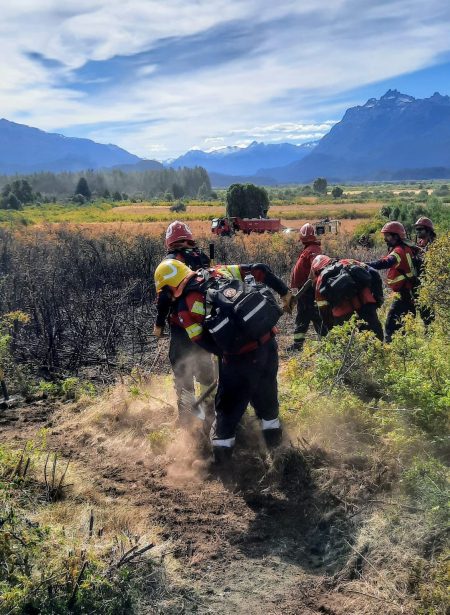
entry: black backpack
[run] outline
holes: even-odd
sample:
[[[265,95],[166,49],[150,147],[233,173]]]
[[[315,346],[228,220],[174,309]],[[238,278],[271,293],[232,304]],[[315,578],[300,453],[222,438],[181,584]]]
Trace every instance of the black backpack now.
[[[337,262],[330,265],[323,270],[321,284],[319,291],[323,296],[333,307],[339,304],[343,301],[352,298],[365,287],[372,289],[373,280],[371,272],[366,268],[356,263],[351,263],[346,265]]]
[[[252,341],[258,341],[274,327],[283,313],[269,289],[264,284],[243,282],[237,279],[217,278],[207,282],[208,286],[206,293],[207,314],[204,325],[211,335],[219,348],[225,352],[233,353],[238,352],[246,344]]]

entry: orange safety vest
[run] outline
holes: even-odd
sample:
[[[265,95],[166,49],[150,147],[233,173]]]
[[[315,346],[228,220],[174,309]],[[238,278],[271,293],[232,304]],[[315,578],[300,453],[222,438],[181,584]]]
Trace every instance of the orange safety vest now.
[[[416,274],[412,258],[414,254],[413,250],[409,246],[403,245],[398,245],[390,252],[389,256],[394,256],[397,262],[387,271],[387,283],[390,289],[396,292],[403,290],[412,289],[414,285],[414,280]]]

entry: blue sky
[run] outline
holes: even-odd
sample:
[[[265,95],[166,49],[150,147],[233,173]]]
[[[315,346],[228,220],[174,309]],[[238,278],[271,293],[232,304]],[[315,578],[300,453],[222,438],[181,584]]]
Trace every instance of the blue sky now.
[[[146,158],[168,159],[193,148],[211,149],[228,145],[245,145],[252,141],[301,143],[322,137],[349,106],[363,104],[369,97],[379,97],[391,87],[419,98],[435,93],[450,94],[450,2],[439,0],[395,0],[281,0],[275,5],[262,0],[64,0],[18,0],[9,7],[2,7],[1,40],[0,116],[49,131],[114,143]]]

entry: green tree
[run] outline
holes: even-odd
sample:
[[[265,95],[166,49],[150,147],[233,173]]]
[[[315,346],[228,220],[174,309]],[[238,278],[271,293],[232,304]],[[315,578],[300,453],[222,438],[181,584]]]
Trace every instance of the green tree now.
[[[341,187],[337,186],[333,188],[331,193],[334,199],[341,198],[343,195],[343,190]]]
[[[327,180],[324,178],[318,178],[314,181],[313,185],[313,189],[316,193],[325,195],[327,192]]]
[[[199,187],[197,195],[198,199],[207,199],[211,197],[211,191],[209,186],[205,183],[204,183]]]
[[[236,216],[249,218],[258,217],[266,217],[269,207],[269,198],[266,190],[253,184],[232,184],[228,189],[226,194],[227,206],[227,215],[231,217]]]
[[[184,195],[184,191],[183,186],[176,182],[175,181],[172,185],[172,193],[174,198],[176,199],[180,199]]]
[[[22,210],[22,203],[13,192],[9,192],[9,193],[1,198],[0,205],[1,209],[18,210]]]
[[[91,196],[91,191],[88,184],[87,180],[83,177],[80,177],[77,184],[75,191],[76,195],[80,194],[84,196],[87,200],[90,200]]]
[[[31,203],[34,201],[34,197],[33,192],[31,186],[27,180],[23,179],[19,179],[12,182],[11,188],[11,192],[14,193],[21,203]]]
[[[122,200],[122,196],[120,192],[119,191],[115,191],[112,196],[113,201],[120,201]]]

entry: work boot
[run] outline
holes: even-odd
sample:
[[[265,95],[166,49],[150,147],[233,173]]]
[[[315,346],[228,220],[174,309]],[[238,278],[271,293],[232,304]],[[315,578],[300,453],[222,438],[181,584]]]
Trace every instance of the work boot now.
[[[213,450],[214,464],[219,467],[223,467],[230,466],[232,458],[233,450],[231,447],[213,446]]]
[[[225,487],[231,487],[234,483],[233,463],[232,462],[233,449],[230,447],[217,447],[213,446],[213,457],[214,459],[212,469],[217,478],[222,482]]]
[[[282,428],[275,428],[273,429],[266,429],[262,431],[265,442],[268,449],[274,449],[281,445],[282,439]]]
[[[302,350],[303,348],[303,342],[294,342],[294,343],[287,347],[286,350],[288,352],[298,352]]]

